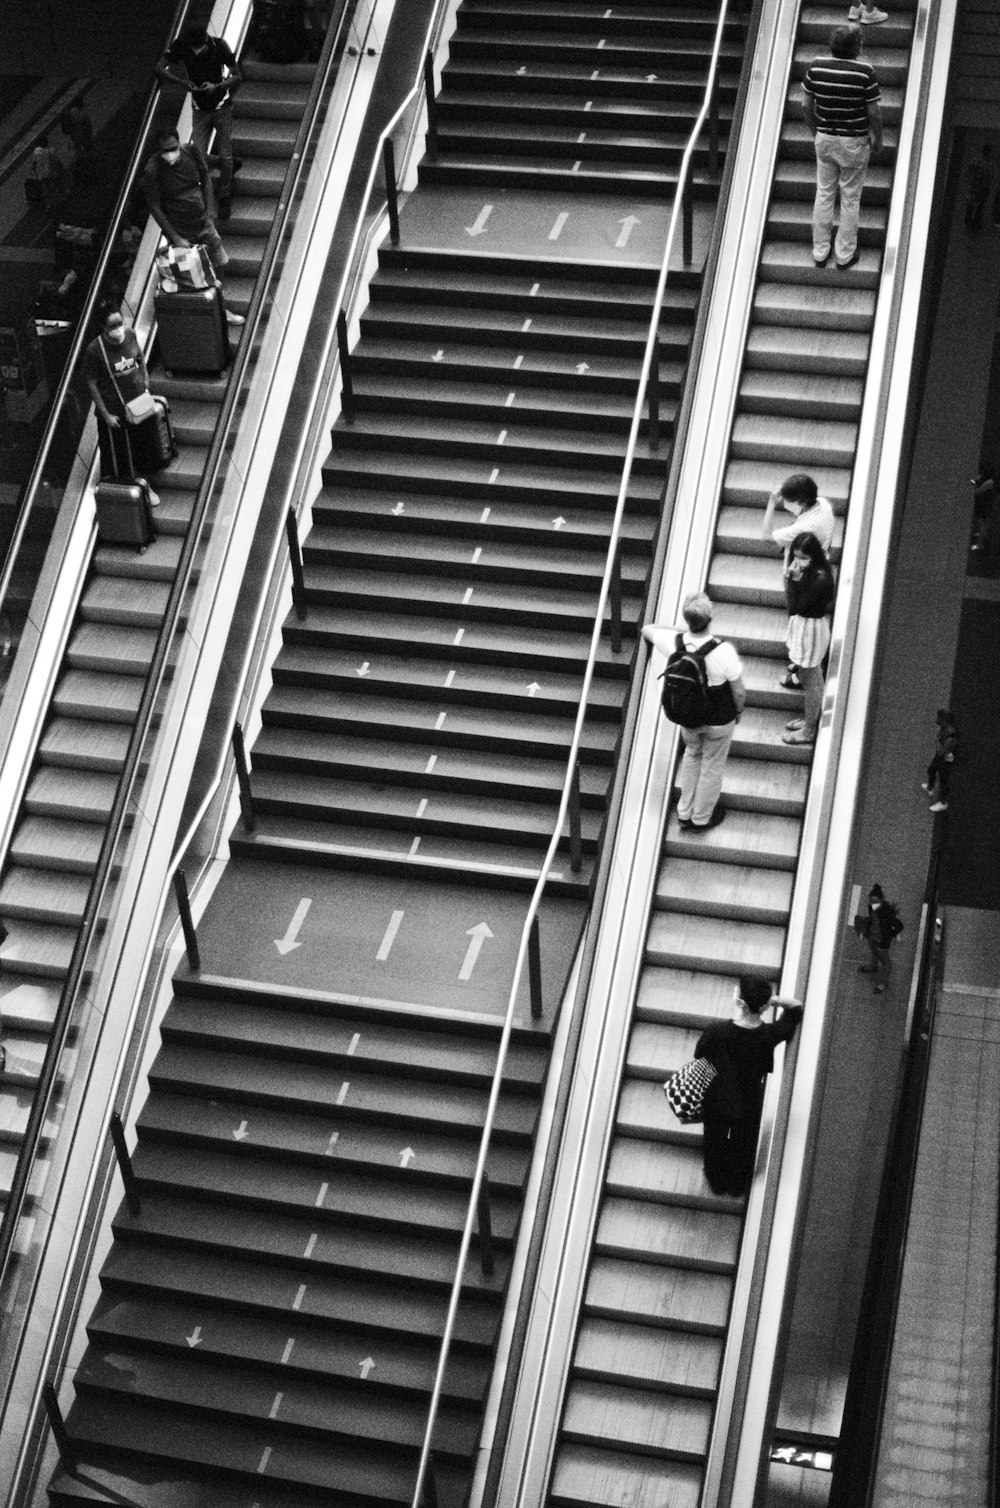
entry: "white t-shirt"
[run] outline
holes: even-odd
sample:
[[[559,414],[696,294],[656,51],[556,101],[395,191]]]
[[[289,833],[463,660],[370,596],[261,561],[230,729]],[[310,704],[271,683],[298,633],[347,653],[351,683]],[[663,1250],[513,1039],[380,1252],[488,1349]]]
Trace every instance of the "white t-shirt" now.
[[[777,528],[772,533],[773,540],[784,548],[786,560],[793,541],[800,533],[810,533],[816,537],[826,554],[829,555],[835,528],[835,516],[830,502],[822,497],[817,497],[816,504],[796,517],[790,525]]]
[[[704,658],[706,677],[709,686],[718,686],[727,681],[732,682],[742,678],[743,666],[735,649],[731,643],[723,641]],[[683,636],[684,646],[690,650],[697,649],[715,636],[710,631],[695,635],[687,631]]]

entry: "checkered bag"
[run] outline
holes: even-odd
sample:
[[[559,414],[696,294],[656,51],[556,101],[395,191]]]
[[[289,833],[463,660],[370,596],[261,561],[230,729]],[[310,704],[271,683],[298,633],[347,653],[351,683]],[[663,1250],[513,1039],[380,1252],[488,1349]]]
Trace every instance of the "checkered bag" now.
[[[671,1109],[680,1121],[685,1124],[700,1122],[703,1117],[703,1106],[706,1093],[717,1075],[717,1069],[705,1058],[695,1058],[686,1063],[664,1083],[663,1088]]]

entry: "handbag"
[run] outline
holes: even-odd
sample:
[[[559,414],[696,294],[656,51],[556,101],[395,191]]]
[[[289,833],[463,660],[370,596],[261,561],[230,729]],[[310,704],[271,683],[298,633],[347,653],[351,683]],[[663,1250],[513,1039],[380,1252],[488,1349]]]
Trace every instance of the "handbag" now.
[[[162,290],[168,292],[182,290],[197,290],[219,285],[206,248],[201,244],[187,247],[169,246],[156,254],[156,264]]]
[[[157,413],[157,405],[152,394],[147,390],[125,402],[125,408],[126,422],[131,425],[139,425]]]
[[[718,1075],[714,1065],[705,1058],[695,1058],[686,1063],[662,1085],[670,1108],[683,1124],[691,1124],[703,1120],[703,1109],[706,1093]]]

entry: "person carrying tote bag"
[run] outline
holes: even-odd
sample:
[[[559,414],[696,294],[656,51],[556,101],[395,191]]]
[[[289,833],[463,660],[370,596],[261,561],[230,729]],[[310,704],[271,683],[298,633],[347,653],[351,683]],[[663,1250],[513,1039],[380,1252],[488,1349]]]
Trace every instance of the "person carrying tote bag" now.
[[[126,324],[119,310],[112,305],[102,310],[100,334],[85,348],[84,375],[97,415],[100,452],[100,474],[103,479],[129,472],[133,451],[136,463],[144,470],[159,470],[176,454],[166,404],[149,393],[147,368],[134,330]],[[132,443],[125,446],[126,428]]]

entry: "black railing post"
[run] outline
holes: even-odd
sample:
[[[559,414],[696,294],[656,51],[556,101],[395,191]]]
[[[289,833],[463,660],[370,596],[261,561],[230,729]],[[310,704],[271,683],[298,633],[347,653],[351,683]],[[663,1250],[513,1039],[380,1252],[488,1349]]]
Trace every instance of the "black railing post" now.
[[[481,1181],[477,1204],[481,1265],[484,1276],[492,1277],[495,1271],[489,1184],[485,1171]]]
[[[141,1202],[139,1192],[125,1138],[124,1128],[119,1113],[113,1110],[110,1123],[111,1136],[125,1190],[126,1200],[133,1215],[139,1215],[141,1211]]]
[[[78,1459],[64,1422],[54,1387],[50,1381],[46,1381],[43,1386],[43,1400],[50,1427],[57,1446],[61,1463],[70,1473],[76,1473]]]
[[[612,563],[612,571],[610,585],[611,635],[612,651],[619,654],[622,647],[622,594],[620,548],[616,546]]]
[[[533,1020],[541,1020],[543,1012],[543,1000],[539,921],[535,915],[529,933],[528,952],[530,1007]]]
[[[286,517],[286,531],[292,576],[292,597],[297,617],[303,622],[307,615],[303,563],[294,508],[289,507]]]
[[[718,71],[713,76],[710,98],[709,121],[709,171],[712,176],[717,175],[719,168],[720,131],[719,127]]]
[[[650,450],[657,451],[659,443],[660,389],[660,353],[658,337],[654,337],[651,364],[647,388],[648,412],[648,438]]]
[[[348,342],[347,322],[345,313],[342,308],[338,314],[336,324],[342,386],[341,401],[342,415],[348,424],[354,423],[355,411],[350,352]]]
[[[248,764],[242,727],[237,721],[233,726],[232,741],[239,791],[241,812],[246,830],[252,834],[255,830],[255,817],[252,792],[250,782]]]
[[[690,266],[693,261],[693,206],[689,180],[687,180],[682,195],[682,258],[685,266]]]
[[[431,160],[436,160],[438,155],[437,124],[437,109],[432,55],[428,49],[424,61],[424,79],[428,125],[427,132],[427,151]]]
[[[174,872],[174,886],[185,943],[189,968],[195,973],[200,972],[200,955],[191,910],[185,874],[180,869]]]
[[[390,238],[392,246],[398,246],[400,241],[398,209],[398,199],[394,163],[394,152],[392,140],[388,137],[384,143],[383,156],[388,213],[390,229]]]
[[[581,793],[579,759],[574,764],[572,775],[569,800],[570,850],[571,868],[574,873],[579,873],[582,865]]]

